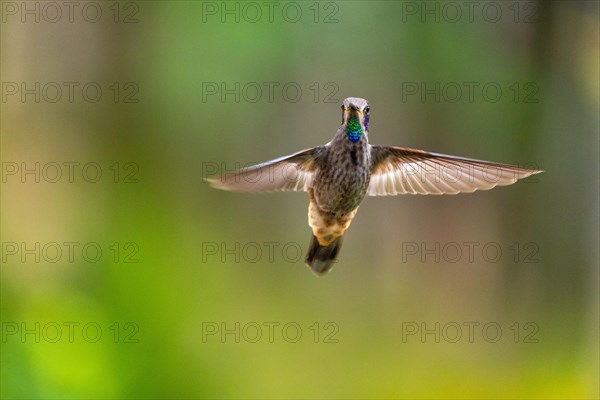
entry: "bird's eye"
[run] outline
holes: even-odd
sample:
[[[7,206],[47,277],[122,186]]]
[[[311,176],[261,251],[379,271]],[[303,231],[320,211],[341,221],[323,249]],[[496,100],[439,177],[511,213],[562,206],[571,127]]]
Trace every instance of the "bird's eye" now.
[[[365,113],[369,113],[370,109],[368,106],[364,109]]]
[[[341,106],[342,111],[346,109],[345,108],[343,104]]]

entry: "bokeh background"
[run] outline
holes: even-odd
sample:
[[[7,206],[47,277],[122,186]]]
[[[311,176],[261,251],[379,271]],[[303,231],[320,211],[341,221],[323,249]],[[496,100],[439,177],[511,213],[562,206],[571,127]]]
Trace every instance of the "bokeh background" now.
[[[75,3],[72,16],[64,3],[2,1],[1,29],[2,139],[1,396],[9,398],[599,398],[599,276],[598,271],[599,187],[599,7],[596,1],[457,2],[343,1],[265,3],[172,1]],[[367,198],[347,235],[337,266],[325,277],[315,277],[301,262],[309,241],[306,194],[251,195],[216,191],[203,182],[203,177],[327,142],[340,124],[339,102],[348,96],[366,97],[371,103],[370,141],[540,168],[546,172],[509,187],[459,196]]]

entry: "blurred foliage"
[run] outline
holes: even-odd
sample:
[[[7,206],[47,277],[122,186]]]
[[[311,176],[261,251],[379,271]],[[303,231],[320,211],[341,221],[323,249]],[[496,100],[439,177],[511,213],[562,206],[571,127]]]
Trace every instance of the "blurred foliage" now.
[[[54,263],[8,255],[4,243],[1,276],[2,347],[0,392],[3,398],[599,398],[598,336],[599,292],[598,255],[599,35],[597,2],[503,2],[499,22],[488,22],[480,12],[488,3],[479,1],[471,23],[461,2],[462,17],[451,23],[442,2],[280,2],[270,23],[264,4],[258,22],[244,2],[101,2],[102,18],[93,24],[76,15],[75,22],[22,22],[5,8],[22,2],[3,2],[0,46],[2,82],[96,82],[104,88],[102,101],[1,101],[2,167],[7,163],[98,162],[104,175],[98,183],[63,179],[56,183],[10,176],[2,184],[2,243],[99,242],[104,256],[94,264],[79,257]],[[266,160],[329,141],[339,124],[339,101],[352,95],[369,99],[372,109],[370,141],[542,168],[546,173],[510,187],[466,196],[367,198],[346,237],[337,267],[323,279],[313,276],[293,251],[308,248],[307,197],[302,194],[249,195],[215,191],[202,181],[206,171]],[[408,84],[428,85],[471,82],[498,84],[504,91],[498,102],[487,101],[477,89],[475,101],[435,101],[432,96],[407,96]],[[504,252],[499,262],[491,262],[478,251],[474,261],[407,257],[404,245],[463,243],[497,244]],[[423,323],[426,328],[461,326],[463,335],[456,343],[434,334],[406,336],[408,328]],[[209,94],[223,83],[228,89],[255,83],[266,91],[253,103],[251,88],[236,103],[234,95]],[[300,339],[293,344],[280,335],[285,324],[303,329]],[[481,328],[490,322],[503,329],[496,343],[481,335]],[[281,11],[290,3],[304,12],[298,22],[287,22]],[[207,329],[234,329],[239,322],[242,339],[236,344],[235,334],[207,336]],[[91,323],[88,340],[98,325],[102,331],[99,341],[83,340],[83,327]],[[134,183],[124,183],[129,162],[137,166]],[[262,337],[255,343],[248,339],[255,323],[262,327]],[[220,8],[246,10],[239,22]],[[62,326],[62,338],[52,344],[53,324]],[[276,82],[273,101],[267,97],[266,82]],[[471,343],[465,323],[479,324]],[[119,82],[119,102],[111,98],[113,82]],[[268,243],[276,243],[273,262],[267,258]],[[439,22],[422,10],[438,7]],[[257,263],[250,254],[256,244],[262,251]],[[266,323],[277,323],[272,343]],[[75,323],[73,342],[64,323]],[[297,101],[290,100],[297,85],[303,90]],[[135,248],[137,263],[124,262]],[[538,251],[526,262],[531,242]],[[537,326],[534,343],[524,339]],[[122,102],[134,87],[133,103]],[[216,256],[206,250],[219,245]]]

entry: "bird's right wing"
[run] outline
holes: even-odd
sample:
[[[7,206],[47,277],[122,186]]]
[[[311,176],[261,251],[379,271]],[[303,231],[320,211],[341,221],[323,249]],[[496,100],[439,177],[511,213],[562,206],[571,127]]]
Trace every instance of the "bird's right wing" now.
[[[311,187],[313,178],[319,167],[319,161],[325,150],[325,145],[315,147],[249,167],[232,173],[228,173],[206,179],[212,186],[219,189],[234,191],[255,192],[288,191],[307,191]]]

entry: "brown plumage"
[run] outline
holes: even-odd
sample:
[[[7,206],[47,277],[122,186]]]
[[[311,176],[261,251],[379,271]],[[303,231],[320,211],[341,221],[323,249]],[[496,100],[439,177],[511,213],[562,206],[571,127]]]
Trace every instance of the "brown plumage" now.
[[[342,105],[342,123],[334,137],[329,143],[273,160],[216,178],[207,179],[218,189],[254,192],[263,192],[283,190],[306,191],[309,195],[309,224],[312,229],[312,236],[305,262],[316,274],[324,274],[332,268],[340,249],[344,233],[349,226],[365,196],[381,196],[403,194],[453,194],[485,190],[514,183],[518,180],[543,171],[521,168],[516,166],[397,147],[371,146],[368,141],[369,106],[366,100],[358,98],[346,98]]]

